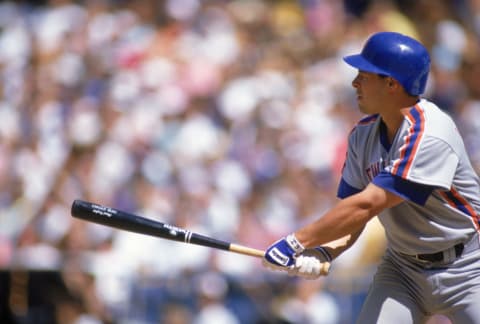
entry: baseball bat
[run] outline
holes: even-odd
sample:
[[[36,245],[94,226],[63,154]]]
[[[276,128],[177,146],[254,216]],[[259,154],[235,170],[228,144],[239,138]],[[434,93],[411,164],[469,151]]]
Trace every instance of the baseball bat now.
[[[131,232],[153,236],[170,240],[198,245],[237,253],[254,257],[263,258],[265,253],[264,251],[245,246],[224,241],[203,235],[172,225],[149,219],[127,212],[86,201],[76,199],[72,204],[71,211],[72,216],[80,219]],[[325,262],[321,271],[324,274],[328,274],[330,265],[328,262]]]
[[[204,246],[213,248],[261,258],[264,256],[264,251],[216,239],[186,230],[172,225],[149,219],[127,212],[93,203],[81,200],[75,200],[72,204],[71,211],[72,216],[88,221],[127,231],[153,236],[175,241]]]

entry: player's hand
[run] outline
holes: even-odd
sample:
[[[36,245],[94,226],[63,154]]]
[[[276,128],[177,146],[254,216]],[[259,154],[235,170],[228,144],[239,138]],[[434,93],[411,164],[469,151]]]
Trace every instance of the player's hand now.
[[[332,259],[330,255],[327,250],[322,247],[316,247],[318,248],[308,249],[295,258],[295,262],[293,267],[288,270],[289,275],[299,276],[303,278],[312,280],[328,274],[329,264]]]
[[[263,265],[270,269],[287,271],[292,270],[295,264],[295,257],[303,252],[305,249],[301,243],[297,240],[294,234],[291,234],[277,241],[268,248],[263,259]]]

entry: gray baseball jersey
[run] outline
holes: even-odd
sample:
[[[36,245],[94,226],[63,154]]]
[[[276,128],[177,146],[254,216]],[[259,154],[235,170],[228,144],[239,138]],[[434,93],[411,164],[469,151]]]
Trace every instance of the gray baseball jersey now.
[[[371,182],[404,198],[404,202],[381,213],[378,217],[384,226],[389,247],[380,263],[358,319],[357,323],[424,323],[433,314],[445,314],[454,323],[480,323],[480,256],[479,241],[480,182],[470,163],[461,137],[452,119],[431,102],[422,99],[405,114],[405,118],[392,143],[388,141],[386,128],[379,115],[368,116],[359,122],[349,135],[349,145],[338,193],[340,199],[359,192]],[[446,261],[436,264],[422,261],[404,255],[430,254],[443,251],[444,257],[449,256]],[[461,242],[465,245],[464,253],[458,258],[452,257],[452,247]]]
[[[379,115],[371,115],[361,120],[350,133],[347,155],[338,192],[339,198],[344,198],[362,190],[371,182],[406,199],[403,203],[382,212],[378,217],[385,229],[388,245],[394,251],[411,255],[438,252],[452,247],[457,243],[465,241],[480,229],[480,181],[471,165],[461,137],[452,119],[434,104],[422,99],[405,114],[405,118],[392,143],[388,141],[385,127]]]

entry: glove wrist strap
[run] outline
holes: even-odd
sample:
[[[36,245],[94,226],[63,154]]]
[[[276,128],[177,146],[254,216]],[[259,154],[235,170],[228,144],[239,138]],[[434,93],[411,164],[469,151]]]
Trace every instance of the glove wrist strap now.
[[[322,254],[326,260],[326,261],[331,262],[333,258],[332,257],[330,253],[322,246],[319,246],[314,249],[316,250]]]
[[[287,244],[294,250],[296,254],[298,254],[302,253],[305,249],[305,248],[298,240],[293,233],[287,236],[286,239]]]

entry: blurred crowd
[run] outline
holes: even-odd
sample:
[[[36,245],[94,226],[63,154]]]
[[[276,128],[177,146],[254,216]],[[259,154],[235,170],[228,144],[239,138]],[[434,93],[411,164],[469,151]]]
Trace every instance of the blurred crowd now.
[[[0,2],[0,268],[9,275],[0,284],[7,307],[0,308],[0,315],[22,323],[349,323],[353,320],[384,244],[382,228],[373,220],[358,243],[335,262],[330,276],[316,281],[299,280],[282,274],[264,271],[258,259],[121,231],[71,218],[70,207],[74,199],[81,199],[124,210],[214,237],[260,249],[320,215],[334,202],[349,132],[360,117],[351,84],[356,72],[341,61],[344,55],[358,52],[369,34],[382,30],[398,31],[420,39],[432,53],[432,70],[425,95],[456,119],[476,170],[480,172],[480,0],[339,1],[333,0],[131,0],[52,0]],[[27,305],[36,273],[45,273],[50,281],[39,280],[47,311]]]

